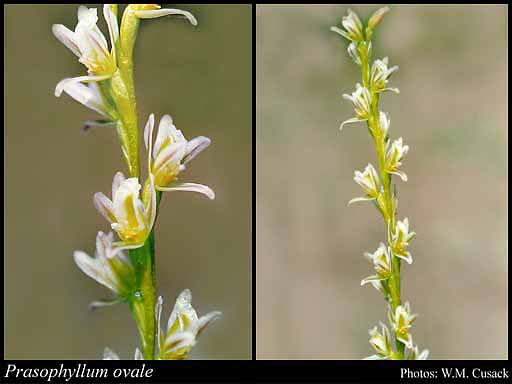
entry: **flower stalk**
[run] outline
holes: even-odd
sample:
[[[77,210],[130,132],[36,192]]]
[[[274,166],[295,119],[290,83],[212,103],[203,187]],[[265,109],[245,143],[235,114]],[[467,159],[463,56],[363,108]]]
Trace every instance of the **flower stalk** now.
[[[410,313],[409,303],[402,305],[401,278],[401,260],[411,264],[412,260],[408,247],[415,234],[409,231],[408,218],[397,222],[397,204],[396,185],[392,183],[392,176],[397,174],[403,181],[407,181],[407,175],[400,169],[403,157],[407,154],[409,147],[403,144],[402,137],[391,143],[389,136],[390,121],[388,115],[379,108],[380,94],[387,91],[399,93],[399,89],[387,87],[387,83],[392,74],[398,70],[397,65],[388,69],[388,58],[378,59],[371,63],[372,44],[371,39],[375,30],[389,10],[386,6],[376,11],[370,18],[365,28],[358,15],[349,9],[347,16],[342,18],[342,27],[331,27],[332,31],[351,41],[346,51],[352,59],[360,68],[362,85],[356,83],[356,92],[343,97],[353,103],[356,116],[343,122],[340,129],[347,124],[365,121],[375,146],[377,161],[377,170],[369,163],[363,173],[356,171],[354,179],[363,189],[365,196],[352,199],[349,203],[364,201],[373,201],[384,221],[387,244],[382,243],[373,254],[366,254],[373,262],[376,274],[362,280],[361,284],[370,283],[383,294],[389,306],[390,332],[385,324],[381,324],[381,332],[375,327],[370,330],[370,343],[377,353],[369,359],[427,359],[428,349],[419,354],[417,347],[413,343],[409,329],[416,315]],[[391,338],[395,340],[393,350]]]
[[[147,177],[144,183],[140,182],[139,131],[135,92],[133,52],[140,20],[172,15],[184,16],[193,26],[198,23],[190,12],[174,9],[162,9],[158,4],[128,4],[124,11],[119,28],[118,23],[118,6],[114,4],[104,4],[103,15],[108,27],[110,48],[106,38],[96,25],[98,20],[97,9],[80,6],[78,10],[78,24],[73,32],[62,25],[54,25],[52,29],[55,36],[74,53],[87,68],[87,75],[64,79],[57,84],[55,94],[58,98],[63,91],[85,106],[101,114],[104,119],[85,123],[87,128],[96,125],[115,126],[128,170],[128,179],[119,171],[113,178],[111,199],[99,192],[94,195],[94,205],[108,222],[119,239],[115,242],[113,233],[106,235],[100,231],[97,237],[97,250],[94,259],[80,251],[74,252],[75,261],[82,271],[112,291],[115,296],[112,300],[97,301],[91,304],[94,308],[123,302],[128,304],[135,320],[141,341],[141,351],[136,348],[135,359],[151,360],[156,358],[169,360],[186,358],[197,337],[207,324],[219,316],[219,311],[198,319],[190,303],[192,294],[186,289],[179,299],[185,313],[173,311],[174,318],[179,318],[179,324],[170,328],[163,353],[160,346],[161,333],[159,319],[161,308],[161,298],[157,301],[157,284],[155,272],[155,251],[154,228],[163,191],[189,191],[202,193],[211,199],[215,196],[213,190],[202,184],[178,182],[178,175],[186,169],[185,165],[210,144],[210,139],[201,136],[188,141],[174,125],[171,117],[166,115],[161,119],[153,149],[153,138],[154,116],[150,115],[144,134],[144,141],[147,152]],[[103,359],[120,359],[115,353],[107,348]],[[124,256],[124,251],[128,251],[129,257]]]

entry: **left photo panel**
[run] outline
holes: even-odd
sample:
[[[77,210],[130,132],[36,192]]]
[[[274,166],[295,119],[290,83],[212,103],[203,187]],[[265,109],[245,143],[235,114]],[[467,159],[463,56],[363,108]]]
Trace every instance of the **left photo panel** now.
[[[153,4],[23,5],[4,5],[4,194],[4,359],[90,359],[153,360],[252,359],[252,350],[252,93],[252,6],[245,4],[213,5],[183,4],[170,6]]]

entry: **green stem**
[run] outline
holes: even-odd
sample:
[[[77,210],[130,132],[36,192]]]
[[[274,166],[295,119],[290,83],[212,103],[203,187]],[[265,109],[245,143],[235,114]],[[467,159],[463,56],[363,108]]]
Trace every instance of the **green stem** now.
[[[130,308],[134,316],[140,336],[142,351],[145,360],[154,360],[156,329],[155,308],[157,295],[156,294],[155,257],[154,238],[154,230],[152,230],[143,247],[137,248],[129,251],[130,259],[135,267],[136,277],[136,288],[129,302]],[[161,192],[156,191],[156,208],[158,213],[158,208],[161,198]]]

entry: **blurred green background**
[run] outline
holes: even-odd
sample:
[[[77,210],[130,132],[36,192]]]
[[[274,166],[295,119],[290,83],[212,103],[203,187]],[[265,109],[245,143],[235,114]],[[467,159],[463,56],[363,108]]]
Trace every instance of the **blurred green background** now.
[[[108,225],[92,205],[93,192],[102,191],[110,195],[112,177],[117,170],[126,171],[114,129],[98,128],[85,135],[80,132],[82,122],[99,116],[65,95],[57,99],[53,94],[56,83],[63,78],[85,74],[85,69],[71,52],[51,34],[51,25],[58,22],[74,29],[78,5],[6,5],[4,9],[4,108],[5,166],[4,355],[12,359],[98,359],[107,345],[126,359],[132,359],[139,335],[126,305],[89,312],[86,305],[93,300],[108,297],[108,291],[83,274],[73,263],[72,252],[77,248],[93,253],[96,231],[108,229]],[[191,288],[194,298],[193,303],[200,315],[217,308],[224,313],[201,337],[190,357],[194,359],[246,359],[251,357],[251,217],[252,31],[251,5],[175,5],[171,7],[192,11],[200,23],[195,29],[182,18],[170,17],[142,21],[135,51],[135,77],[139,118],[142,127],[151,111],[159,118],[165,113],[171,114],[177,127],[189,138],[204,134],[212,139],[212,145],[194,160],[181,180],[207,184],[216,191],[216,199],[212,201],[193,193],[164,194],[156,232],[158,293],[164,296],[164,314],[166,322],[177,295],[185,288]],[[107,34],[106,25],[100,13],[100,28]]]
[[[382,108],[390,113],[392,138],[403,136],[410,149],[403,165],[410,181],[398,183],[400,217],[407,216],[418,235],[410,247],[415,263],[403,268],[403,299],[410,300],[413,312],[420,314],[411,332],[420,347],[430,349],[432,359],[507,359],[507,207],[507,80],[507,7],[490,6],[393,6],[376,32],[373,48],[374,57],[389,56],[391,65],[401,66],[390,82],[401,90],[401,95],[384,94]],[[297,358],[358,359],[372,354],[366,330],[387,317],[383,297],[370,286],[360,287],[360,280],[371,274],[371,266],[362,253],[375,250],[384,236],[382,223],[371,203],[347,207],[348,200],[360,194],[360,188],[353,180],[353,172],[377,160],[365,124],[347,126],[341,135],[338,129],[340,122],[354,115],[352,106],[340,96],[353,91],[361,75],[346,53],[347,41],[328,30],[345,16],[348,5],[258,5],[257,12],[257,358]],[[363,17],[368,17],[377,6],[349,6]]]

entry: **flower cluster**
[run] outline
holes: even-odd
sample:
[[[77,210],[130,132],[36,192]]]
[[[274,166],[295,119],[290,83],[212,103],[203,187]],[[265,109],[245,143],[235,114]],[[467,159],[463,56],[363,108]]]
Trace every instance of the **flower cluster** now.
[[[129,304],[141,333],[142,351],[135,349],[135,360],[155,357],[154,342],[158,339],[158,359],[185,359],[200,333],[211,321],[221,315],[216,311],[199,318],[191,305],[191,293],[187,289],[178,297],[166,331],[160,330],[160,318],[163,298],[156,299],[156,289],[154,285],[154,250],[152,236],[162,191],[189,191],[201,193],[211,199],[215,197],[213,190],[205,185],[178,181],[178,177],[186,168],[191,160],[211,143],[210,139],[201,135],[188,141],[181,131],[177,129],[169,115],[161,117],[155,141],[153,135],[155,120],[153,113],[149,116],[144,133],[144,141],[147,152],[146,180],[142,182],[139,175],[138,128],[133,81],[132,51],[139,20],[171,15],[183,16],[194,26],[198,22],[190,12],[174,9],[163,9],[157,4],[127,4],[119,26],[117,13],[118,9],[116,4],[104,4],[103,15],[107,25],[110,45],[98,26],[98,9],[80,6],[78,10],[78,23],[73,31],[60,24],[52,26],[53,34],[78,57],[79,62],[86,67],[88,74],[62,80],[56,86],[55,93],[57,97],[64,92],[83,105],[99,113],[105,119],[99,123],[116,125],[129,171],[129,178],[119,171],[115,174],[112,184],[111,198],[100,192],[94,195],[94,206],[108,222],[112,231],[106,234],[99,230],[96,240],[96,250],[94,258],[82,251],[74,252],[74,259],[79,268],[87,275],[109,289],[113,293],[114,299],[92,302],[91,308],[125,302]],[[107,348],[104,353],[104,359],[118,360],[119,356]]]
[[[365,28],[358,16],[351,9],[342,20],[342,28],[332,26],[331,30],[339,34],[350,41],[347,51],[354,62],[362,68],[362,84],[357,83],[355,91],[350,95],[344,93],[343,97],[352,103],[354,107],[355,116],[341,123],[340,130],[346,124],[366,121],[370,132],[376,146],[378,161],[378,168],[369,163],[363,172],[355,171],[354,181],[362,187],[364,196],[351,199],[348,204],[361,201],[373,201],[383,217],[386,224],[387,235],[387,244],[381,243],[376,251],[364,254],[373,264],[375,274],[363,279],[361,285],[370,284],[384,295],[390,306],[390,317],[391,331],[381,322],[380,331],[376,326],[370,330],[370,343],[377,353],[370,359],[425,359],[429,351],[418,352],[418,347],[414,345],[409,330],[416,316],[410,312],[409,303],[401,305],[400,278],[400,260],[412,264],[412,256],[408,249],[416,233],[409,230],[409,222],[407,218],[402,221],[396,219],[397,198],[395,188],[392,194],[392,176],[396,175],[406,182],[408,177],[402,169],[402,162],[409,150],[409,146],[404,144],[402,137],[392,142],[389,137],[390,120],[388,114],[379,109],[379,96],[382,92],[391,91],[399,94],[399,89],[389,87],[388,83],[392,75],[398,70],[398,66],[388,67],[388,57],[371,62],[371,37],[375,28],[389,9],[385,7],[378,10],[370,18]]]

